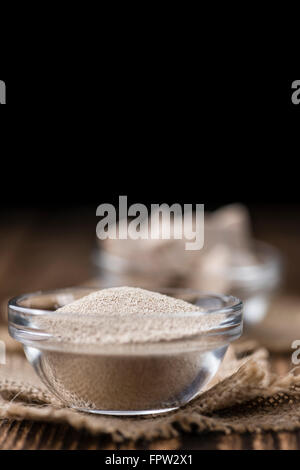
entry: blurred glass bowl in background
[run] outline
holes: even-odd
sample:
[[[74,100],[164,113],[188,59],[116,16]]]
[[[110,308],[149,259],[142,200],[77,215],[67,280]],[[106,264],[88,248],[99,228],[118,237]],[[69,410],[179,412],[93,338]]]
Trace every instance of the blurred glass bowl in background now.
[[[206,292],[219,292],[226,295],[232,295],[241,299],[244,303],[244,322],[252,325],[260,322],[267,313],[273,296],[280,286],[282,279],[282,261],[279,252],[273,247],[265,243],[253,240],[250,245],[251,258],[240,251],[229,251],[224,254],[223,247],[217,246],[209,253],[202,255],[206,258],[205,262],[196,267],[191,266],[191,273],[177,274],[170,278],[169,273],[171,268],[167,265],[166,270],[155,271],[155,266],[139,265],[138,258],[131,260],[108,253],[104,250],[96,250],[93,255],[93,261],[96,267],[99,284],[103,287],[114,285],[122,285],[139,286],[154,290],[163,286],[180,287],[197,289]]]

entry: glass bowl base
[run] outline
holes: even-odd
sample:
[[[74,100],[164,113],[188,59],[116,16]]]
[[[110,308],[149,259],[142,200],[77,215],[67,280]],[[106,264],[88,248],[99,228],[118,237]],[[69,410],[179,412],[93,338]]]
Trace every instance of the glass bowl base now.
[[[98,410],[86,408],[71,407],[74,409],[81,412],[94,414],[99,415],[122,416],[133,416],[131,417],[137,416],[154,415],[168,413],[172,411],[174,411],[180,408],[178,405],[178,407],[166,408],[162,409],[144,410]]]

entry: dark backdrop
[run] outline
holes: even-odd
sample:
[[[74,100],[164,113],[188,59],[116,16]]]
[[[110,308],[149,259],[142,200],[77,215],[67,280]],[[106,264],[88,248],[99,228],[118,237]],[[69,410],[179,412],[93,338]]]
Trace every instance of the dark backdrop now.
[[[1,76],[7,83],[7,107],[1,107],[1,170],[0,204],[3,210],[37,208],[48,211],[85,207],[94,208],[102,202],[116,203],[119,195],[127,194],[130,202],[150,203],[159,202],[205,203],[209,209],[234,201],[244,202],[252,207],[266,205],[271,208],[300,207],[298,162],[299,152],[300,106],[292,105],[291,98],[293,80],[269,77],[220,74],[215,78],[192,75],[188,76],[165,74],[115,74],[110,71],[89,75],[77,75],[75,81],[69,73],[29,75],[23,71],[21,73]]]

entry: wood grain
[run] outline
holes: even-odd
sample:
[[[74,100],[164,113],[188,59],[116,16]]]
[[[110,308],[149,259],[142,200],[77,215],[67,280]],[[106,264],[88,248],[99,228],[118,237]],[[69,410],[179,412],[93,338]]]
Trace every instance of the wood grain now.
[[[0,450],[7,450],[93,450],[102,449],[113,450],[117,449],[122,450],[136,450],[140,449],[159,450],[172,450],[176,449],[191,450],[300,450],[300,432],[286,433],[275,433],[271,432],[258,434],[235,434],[227,435],[216,433],[211,433],[204,435],[187,435],[179,439],[161,440],[157,440],[150,443],[145,442],[139,443],[134,443],[128,442],[115,446],[107,436],[92,436],[85,432],[79,432],[65,425],[54,425],[47,423],[36,423],[25,421],[20,422],[14,421],[6,421],[1,423],[0,428]]]
[[[0,301],[2,318],[5,317],[6,303],[8,298],[23,292],[69,286],[82,283],[93,276],[90,260],[90,256],[94,247],[96,221],[92,212],[71,212],[66,214],[48,213],[8,214],[0,226]],[[135,443],[127,442],[117,446],[106,436],[93,436],[84,431],[79,432],[68,426],[24,421],[0,420],[0,449],[28,450],[33,449],[65,450],[86,449],[182,449],[255,450],[266,450],[270,449],[291,450],[300,449],[300,432],[288,433],[234,434],[228,435],[213,433],[202,435],[184,435],[181,439],[157,440],[150,443],[144,442]],[[286,373],[291,367],[290,358],[278,355],[271,358],[273,370],[281,374]],[[284,233],[276,237],[284,248]],[[287,252],[292,252],[292,240],[289,236]],[[268,219],[267,234],[271,233],[272,228]],[[299,247],[297,243],[297,255],[300,259]],[[298,239],[295,238],[294,249]]]

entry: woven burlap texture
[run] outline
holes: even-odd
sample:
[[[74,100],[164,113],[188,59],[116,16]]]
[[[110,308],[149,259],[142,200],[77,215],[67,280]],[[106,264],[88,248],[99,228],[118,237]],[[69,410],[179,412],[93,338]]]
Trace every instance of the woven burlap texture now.
[[[122,418],[106,416],[97,416],[78,412],[63,405],[53,396],[41,382],[15,343],[10,343],[5,365],[0,365],[0,418],[24,419],[62,423],[66,423],[77,429],[85,429],[94,434],[106,434],[111,436],[114,441],[119,442],[125,440],[151,440],[157,438],[170,438],[185,432],[200,432],[219,431],[227,433],[234,431],[241,433],[266,430],[287,431],[300,428],[300,377],[295,370],[285,377],[280,378],[270,373],[267,350],[260,349],[245,356],[247,347],[243,345],[230,349],[216,378],[200,396],[183,408],[165,415],[136,418]],[[0,333],[1,338],[6,334],[2,329]]]

